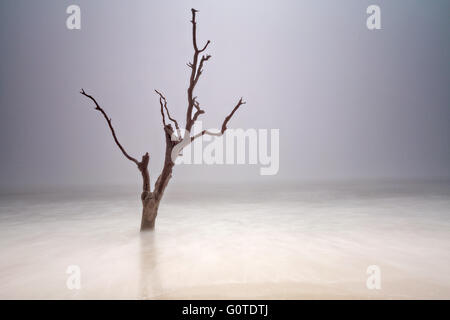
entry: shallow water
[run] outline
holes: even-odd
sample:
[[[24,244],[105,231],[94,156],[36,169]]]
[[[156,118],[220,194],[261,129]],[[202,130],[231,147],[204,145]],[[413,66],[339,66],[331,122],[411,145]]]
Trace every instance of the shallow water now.
[[[226,298],[450,298],[450,184],[442,182],[400,183],[379,183],[247,185],[233,186],[169,187],[161,205],[155,233],[139,234],[140,213],[138,188],[94,188],[0,194],[0,298],[59,299]],[[66,285],[67,277],[66,270],[69,265],[78,265],[81,271],[81,290],[69,290]],[[381,271],[381,290],[369,290],[366,286],[368,265],[378,265]]]

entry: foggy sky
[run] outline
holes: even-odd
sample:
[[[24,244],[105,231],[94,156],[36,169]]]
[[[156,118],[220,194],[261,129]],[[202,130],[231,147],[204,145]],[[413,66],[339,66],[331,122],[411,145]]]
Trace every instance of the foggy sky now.
[[[259,176],[259,166],[184,166],[175,168],[174,177],[177,181],[249,180],[253,181],[404,178],[450,178],[450,65],[449,23],[450,1],[312,1],[244,1],[240,0],[204,1],[27,1],[7,0],[0,3],[1,74],[0,80],[0,186],[140,183],[140,176],[133,163],[125,159],[114,144],[105,122],[89,100],[79,94],[80,87],[93,95],[111,117],[120,140],[130,154],[138,158],[148,150],[151,157],[151,175],[154,180],[162,167],[164,143],[158,100],[152,89],[162,90],[168,99],[171,112],[184,124],[189,70],[185,64],[192,59],[190,7],[198,8],[198,42],[212,41],[208,51],[211,55],[195,93],[206,112],[202,117],[204,126],[217,127],[242,95],[248,103],[230,120],[228,128],[280,128],[280,171],[275,177]],[[370,31],[366,28],[366,7],[377,3],[381,8],[382,30]],[[66,7],[77,3],[81,8],[81,30],[66,30]]]

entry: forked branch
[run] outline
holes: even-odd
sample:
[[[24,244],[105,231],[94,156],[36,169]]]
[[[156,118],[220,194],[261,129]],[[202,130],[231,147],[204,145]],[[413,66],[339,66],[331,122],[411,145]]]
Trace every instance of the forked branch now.
[[[208,40],[202,49],[199,49],[197,43],[197,33],[196,14],[199,10],[191,9],[192,14],[192,18],[191,22],[193,26],[192,31],[192,36],[194,52],[193,62],[187,64],[191,69],[190,83],[188,89],[188,106],[186,118],[186,130],[189,132],[197,119],[202,114],[206,112],[201,109],[197,100],[193,95],[194,90],[203,71],[204,64],[211,58],[211,55],[203,55],[198,63],[199,58],[199,54],[206,50],[211,41]],[[245,103],[241,98],[228,116],[224,120],[222,124],[221,131],[216,133],[205,130],[194,136],[190,137],[190,142],[194,141],[197,138],[206,134],[214,136],[222,136],[227,129],[227,125],[239,107]],[[193,110],[194,107],[196,111],[192,116]]]
[[[178,137],[181,138],[181,133],[179,125],[176,119],[172,118],[170,114],[169,110],[167,106],[167,101],[164,95],[157,90],[155,88],[155,92],[159,95],[160,99],[161,112],[163,121],[164,128],[166,126],[164,114],[164,110],[165,110],[169,119],[170,120],[174,123],[177,133]]]
[[[200,114],[205,112],[199,108],[193,96],[193,92],[202,72],[203,64],[212,57],[209,55],[205,55],[201,58],[199,63],[199,55],[204,51],[205,51],[210,43],[209,39],[203,47],[204,48],[199,49],[197,43],[197,38],[196,17],[196,13],[199,10],[191,9],[192,14],[192,18],[191,22],[193,26],[192,31],[192,35],[194,51],[193,62],[187,64],[191,69],[190,83],[188,89],[188,105],[186,117],[186,130],[190,131],[194,123]],[[197,110],[194,115],[192,115],[194,106]]]
[[[199,133],[198,134],[191,137],[191,142],[195,140],[195,139],[204,135],[218,136],[222,136],[227,129],[227,125],[229,121],[230,121],[234,114],[241,106],[242,105],[246,103],[246,102],[241,99],[243,98],[240,98],[240,99],[229,115],[225,118],[222,124],[221,131],[219,132],[211,132],[207,130],[204,130]]]

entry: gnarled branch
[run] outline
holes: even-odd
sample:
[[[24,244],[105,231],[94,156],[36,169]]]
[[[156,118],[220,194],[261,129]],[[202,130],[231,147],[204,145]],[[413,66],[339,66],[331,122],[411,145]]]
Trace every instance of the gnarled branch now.
[[[210,59],[212,55],[203,55],[198,63],[200,53],[206,50],[211,41],[209,39],[202,49],[198,49],[196,30],[197,32],[196,18],[196,14],[199,10],[191,9],[192,15],[192,19],[191,21],[193,26],[192,31],[192,35],[194,51],[193,62],[187,64],[191,69],[190,81],[188,89],[188,106],[186,118],[186,130],[189,132],[197,119],[202,114],[206,112],[201,109],[197,100],[193,95],[194,90],[203,71],[204,63]],[[228,123],[240,106],[246,103],[241,98],[228,116],[224,119],[220,133],[214,133],[207,130],[204,130],[198,134],[189,138],[191,142],[197,138],[206,134],[214,136],[221,136],[226,131]],[[193,108],[197,111],[192,116]]]
[[[162,118],[163,126],[164,127],[166,127],[167,123],[166,125],[164,110],[162,97],[161,99],[161,96],[159,100],[160,104],[160,108],[161,106],[160,110]]]
[[[142,160],[140,161],[129,155],[123,147],[119,142],[112,124],[111,118],[109,118],[104,109],[100,107],[95,98],[85,93],[84,89],[81,89],[80,93],[85,96],[92,100],[96,106],[95,110],[97,110],[103,115],[107,122],[110,129],[115,142],[126,158],[136,164],[138,168],[142,175],[143,181],[143,191],[141,195],[142,201],[147,201],[152,195],[150,185],[150,176],[148,168],[149,162],[149,155],[147,151],[142,157]]]
[[[168,109],[167,105],[167,101],[164,95],[157,90],[155,88],[155,92],[160,96],[161,114],[162,113],[164,127],[166,125],[164,116],[163,105],[169,119],[174,123],[177,133],[178,137],[181,138],[181,133],[179,125],[176,119],[172,118]]]
[[[211,132],[207,130],[204,130],[197,134],[191,137],[191,142],[195,140],[195,139],[204,135],[218,136],[222,136],[227,129],[227,125],[229,121],[230,121],[234,114],[239,108],[242,105],[247,103],[241,98],[240,99],[229,115],[224,119],[220,132]]]
[[[203,66],[204,62],[208,61],[211,57],[211,55],[203,55],[200,61],[194,81],[193,87],[195,87],[201,75],[203,70]]]
[[[110,129],[115,142],[124,155],[127,159],[133,162],[139,167],[140,163],[140,162],[133,157],[129,155],[120,143],[117,137],[114,129],[112,125],[112,120],[108,116],[104,110],[100,107],[96,100],[92,96],[85,93],[84,89],[81,89],[80,93],[90,99],[94,102],[96,106],[95,110],[98,110],[104,117],[107,122]]]
[[[192,18],[191,22],[193,26],[192,31],[192,35],[194,51],[193,62],[187,64],[191,68],[190,83],[188,89],[188,106],[186,116],[186,130],[190,131],[195,121],[201,113],[205,112],[197,113],[201,111],[197,107],[195,103],[195,98],[193,97],[193,93],[196,85],[202,72],[203,63],[208,60],[212,56],[208,55],[204,56],[200,59],[200,65],[199,62],[199,54],[206,50],[209,44],[210,44],[210,40],[208,40],[202,49],[199,49],[197,43],[197,38],[196,31],[197,33],[196,22],[196,13],[199,10],[191,9],[192,14]],[[196,114],[192,115],[193,109],[194,107],[197,108]]]
[[[194,124],[195,122],[200,115],[205,113],[205,111],[201,109],[199,103],[196,99],[198,98],[196,97],[193,98],[194,103],[194,107],[197,108],[192,120]]]

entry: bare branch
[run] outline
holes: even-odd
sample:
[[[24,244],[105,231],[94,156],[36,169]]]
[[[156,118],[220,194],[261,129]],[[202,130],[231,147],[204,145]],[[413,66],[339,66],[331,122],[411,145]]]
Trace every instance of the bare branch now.
[[[205,55],[207,56],[202,56],[202,57],[199,64],[196,75],[195,77],[193,86],[195,87],[201,75],[203,70],[203,66],[204,62],[208,61],[211,57],[211,55]]]
[[[192,15],[192,19],[191,21],[193,26],[192,31],[193,43],[194,51],[193,62],[187,64],[191,69],[190,81],[188,89],[188,107],[186,117],[186,130],[189,132],[197,119],[202,114],[206,112],[201,109],[197,100],[193,95],[194,90],[203,71],[204,63],[210,59],[212,55],[203,55],[198,63],[199,54],[207,49],[208,45],[210,44],[210,40],[208,40],[202,49],[198,50],[196,30],[196,13],[199,10],[191,9]],[[214,133],[204,130],[200,133],[192,137],[191,136],[191,141],[205,134],[216,136],[221,136],[226,131],[228,123],[239,107],[245,103],[241,98],[230,114],[225,118],[220,133]],[[192,117],[193,108],[195,107],[196,111]]]
[[[206,49],[210,43],[210,40],[207,41],[207,42],[202,49],[199,50],[198,48],[196,36],[196,12],[198,12],[198,10],[192,8],[191,10],[192,14],[192,19],[191,21],[193,25],[193,42],[194,50],[198,53],[200,53],[206,50]]]
[[[193,26],[192,29],[192,36],[194,51],[193,62],[187,64],[191,69],[190,81],[188,91],[188,106],[186,116],[186,130],[190,131],[195,121],[194,119],[197,119],[199,115],[203,113],[195,102],[195,98],[193,98],[193,93],[196,85],[202,72],[204,62],[208,60],[212,56],[208,55],[204,56],[200,59],[200,64],[199,61],[199,54],[207,49],[208,45],[210,44],[210,40],[208,40],[202,49],[199,49],[197,44],[196,23],[196,13],[199,10],[191,9],[192,14],[192,18],[191,22]],[[198,111],[192,116],[194,106]]]
[[[166,125],[164,110],[163,101],[161,97],[159,99],[161,109],[160,107],[161,116],[162,116],[163,127],[166,127],[167,123]]]
[[[196,139],[206,134],[208,135],[215,136],[220,136],[223,134],[220,132],[214,133],[207,130],[204,130],[199,133],[193,136],[192,136],[190,141],[192,142]]]
[[[205,111],[200,109],[198,109],[194,115],[193,120],[194,123],[200,115],[205,113]]]
[[[126,158],[131,161],[135,163],[138,167],[140,166],[140,162],[134,158],[129,155],[125,150],[118,140],[114,129],[111,122],[112,122],[111,118],[109,118],[105,111],[100,107],[96,100],[92,96],[85,93],[84,89],[81,89],[80,93],[90,99],[94,102],[96,106],[95,110],[98,110],[104,117],[107,122],[110,129],[115,142]]]
[[[194,102],[194,107],[196,108],[197,112],[201,112],[204,113],[203,109],[202,111],[199,104],[200,103],[196,100],[197,98],[198,97],[194,97],[193,101],[194,100],[193,104]]]
[[[192,122],[195,123],[195,122],[200,115],[205,113],[205,111],[201,109],[199,103],[196,99],[198,98],[196,97],[194,97],[193,100],[194,106],[196,109],[197,110],[194,115],[192,119]]]
[[[196,101],[197,97],[196,95],[194,98],[193,96],[193,100],[194,106],[197,110],[200,110],[199,104],[197,100]]]
[[[245,104],[246,102],[243,101],[241,97],[237,104],[232,111],[225,119],[222,125],[221,131],[222,135],[226,130],[227,128],[227,124],[234,114],[238,109],[241,105]]]
[[[242,100],[242,98],[240,98],[240,99],[229,115],[224,119],[221,130],[220,132],[211,132],[207,130],[203,130],[203,131],[191,137],[191,142],[195,140],[195,139],[204,135],[218,136],[222,136],[227,129],[227,125],[229,121],[230,121],[234,114],[239,108],[242,105],[247,103]]]
[[[198,12],[198,10],[192,8],[191,10],[192,14],[192,18],[191,22],[193,25],[193,43],[195,51],[197,52],[198,50],[196,39],[196,12]]]
[[[164,95],[157,90],[155,88],[155,92],[160,96],[160,103],[162,108],[162,102],[165,102],[164,103],[164,109],[166,110],[168,118],[173,122],[177,131],[178,137],[181,137],[181,134],[179,125],[176,119],[172,118],[169,112],[167,105],[167,101]],[[165,123],[164,114],[162,114],[163,118],[163,122],[165,126],[166,125]],[[162,101],[161,100],[162,98]]]
[[[208,40],[204,47],[200,50],[199,51],[200,53],[206,50],[206,49],[210,43],[210,40]]]

